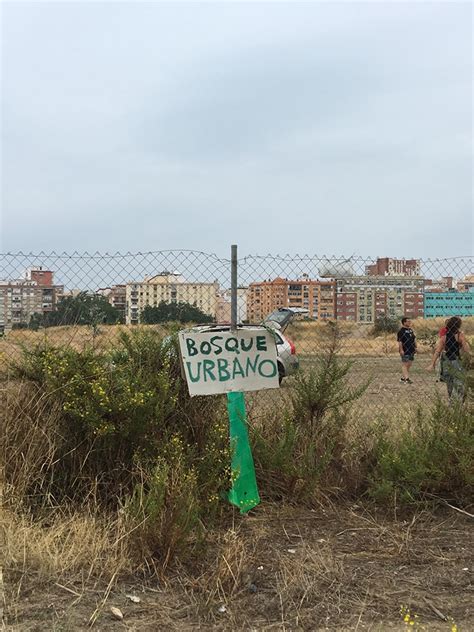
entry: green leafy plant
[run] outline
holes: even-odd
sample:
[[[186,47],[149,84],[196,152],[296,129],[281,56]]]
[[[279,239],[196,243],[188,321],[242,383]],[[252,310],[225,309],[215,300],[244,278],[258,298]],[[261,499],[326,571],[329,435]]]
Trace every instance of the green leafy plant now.
[[[99,324],[115,324],[123,322],[123,318],[119,311],[102,295],[92,294],[84,291],[74,296],[68,296],[61,298],[58,302],[54,311],[48,312],[41,314],[36,313],[31,316],[29,325],[31,329],[36,330],[40,327],[47,327],[67,325],[89,325],[96,328]]]
[[[140,321],[144,324],[155,324],[175,321],[182,323],[208,323],[213,321],[213,317],[207,314],[197,307],[184,302],[178,302],[168,303],[161,301],[158,306],[151,306],[147,305],[142,311],[140,315]]]
[[[48,456],[41,467],[41,477],[35,476],[29,485],[24,485],[24,498],[34,504],[51,497],[57,502],[78,504],[94,494],[95,501],[111,509],[126,505],[132,520],[140,513],[143,529],[137,527],[137,535],[146,540],[151,555],[166,549],[165,558],[169,558],[195,531],[199,523],[216,519],[224,505],[220,502],[230,483],[230,454],[225,401],[220,397],[190,398],[181,373],[176,338],[171,335],[164,339],[154,330],[142,329],[124,333],[109,352],[88,347],[78,351],[69,347],[52,347],[45,344],[26,351],[14,367],[14,375],[29,392],[28,403],[16,409],[16,423],[29,424],[28,410],[38,409],[38,401],[56,412],[48,446]],[[9,451],[9,437],[5,436],[5,453]]]
[[[400,322],[399,318],[387,315],[383,315],[376,318],[373,326],[370,333],[374,336],[378,336],[384,334],[396,333],[400,328]]]
[[[255,456],[261,479],[268,484],[267,493],[272,496],[286,497],[295,500],[310,500],[324,489],[328,491],[334,490],[340,486],[343,472],[346,444],[345,431],[351,405],[360,397],[368,386],[368,381],[356,387],[349,385],[348,375],[353,363],[340,358],[338,354],[341,338],[337,324],[331,323],[328,328],[326,349],[316,365],[306,371],[300,371],[293,381],[285,410],[276,409],[274,415],[255,428]]]
[[[448,406],[438,399],[433,408],[427,412],[420,408],[412,421],[405,429],[401,429],[395,436],[381,435],[375,447],[374,458],[374,467],[369,477],[369,494],[378,501],[388,501],[395,497],[401,502],[413,502],[424,498],[427,493],[461,500],[471,498],[474,490],[474,471],[472,467],[474,460],[474,427],[472,421],[472,408],[467,405],[459,404]]]

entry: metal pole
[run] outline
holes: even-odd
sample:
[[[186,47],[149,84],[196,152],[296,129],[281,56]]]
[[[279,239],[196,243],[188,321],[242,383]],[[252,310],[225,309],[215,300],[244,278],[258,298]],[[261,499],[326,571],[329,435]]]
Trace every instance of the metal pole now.
[[[237,270],[238,266],[237,255],[237,245],[232,245],[231,248],[231,329],[236,331],[237,323]]]

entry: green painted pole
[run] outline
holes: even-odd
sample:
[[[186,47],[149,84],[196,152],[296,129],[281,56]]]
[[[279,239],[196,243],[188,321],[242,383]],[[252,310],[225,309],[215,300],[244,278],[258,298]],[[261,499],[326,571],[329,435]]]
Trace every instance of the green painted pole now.
[[[229,420],[229,432],[232,452],[231,461],[231,488],[228,494],[228,498],[231,503],[239,508],[241,513],[245,513],[257,505],[260,501],[255,474],[254,464],[249,441],[246,417],[244,392],[232,392],[227,394],[227,405]],[[238,266],[237,245],[231,245],[231,330],[237,332],[237,296]]]
[[[253,459],[249,441],[246,417],[244,392],[232,392],[227,394],[227,404],[230,427],[230,437],[232,453],[231,464],[232,485],[228,495],[229,502],[239,508],[241,513],[245,513],[260,503],[260,499],[256,479]]]

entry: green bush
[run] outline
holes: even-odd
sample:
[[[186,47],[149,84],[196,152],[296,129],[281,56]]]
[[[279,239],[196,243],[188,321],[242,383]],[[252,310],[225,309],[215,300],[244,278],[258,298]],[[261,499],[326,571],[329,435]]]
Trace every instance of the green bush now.
[[[195,537],[201,526],[202,511],[197,469],[195,464],[190,464],[182,440],[177,436],[167,445],[166,456],[159,456],[149,468],[141,470],[140,481],[135,484],[132,494],[125,498],[123,510],[134,531],[133,543],[136,548],[135,554],[138,559],[161,558],[165,567],[178,551],[183,551],[192,533]]]
[[[86,348],[79,351],[69,347],[39,346],[32,350],[25,350],[22,359],[14,366],[15,376],[32,391],[27,406],[33,410],[40,401],[58,414],[48,445],[49,455],[42,468],[42,477],[35,476],[23,496],[32,507],[50,497],[55,502],[82,502],[93,494],[94,501],[113,510],[120,506],[127,507],[132,518],[141,512],[141,528],[136,530],[150,543],[150,550],[164,552],[167,557],[188,538],[200,521],[215,517],[221,497],[230,485],[230,455],[225,401],[219,397],[189,397],[181,372],[176,340],[173,336],[163,339],[155,331],[141,330],[122,334],[118,344],[109,352]],[[25,410],[16,410],[19,422],[32,423]],[[5,453],[9,452],[8,441],[14,441],[13,436],[1,438],[6,442]],[[143,500],[137,513],[137,497]]]
[[[293,381],[286,407],[283,411],[278,407],[271,416],[265,417],[259,427],[254,429],[254,454],[264,493],[273,498],[284,498],[294,501],[309,501],[320,494],[339,489],[343,483],[347,445],[345,432],[351,404],[361,396],[367,387],[368,382],[356,387],[349,386],[348,376],[352,363],[340,358],[337,354],[340,338],[338,327],[332,325],[326,351],[315,366],[308,370],[299,372]]]
[[[96,326],[100,324],[117,324],[123,322],[123,317],[119,311],[111,304],[105,296],[89,293],[84,291],[74,296],[66,296],[61,298],[58,302],[54,311],[49,312],[42,314],[34,314],[32,317],[34,327],[49,327],[69,325],[87,325]]]
[[[401,326],[400,320],[398,318],[386,315],[384,315],[376,318],[373,326],[370,333],[374,336],[378,336],[387,333],[397,333]]]
[[[374,450],[374,466],[368,482],[369,495],[378,501],[384,502],[395,498],[403,502],[413,502],[424,498],[427,494],[459,500],[472,500],[474,489],[474,430],[472,408],[468,405],[448,406],[438,400],[432,409],[427,411],[420,410],[407,428],[400,430],[394,437],[388,437],[386,433],[380,435]]]
[[[28,324],[23,322],[19,322],[17,323],[13,323],[12,326],[12,330],[23,330],[28,328]]]
[[[140,315],[140,322],[144,324],[154,324],[172,322],[188,323],[192,322],[201,324],[213,322],[214,318],[197,307],[184,302],[172,303],[168,303],[161,301],[158,306],[153,306],[147,305],[142,311]]]

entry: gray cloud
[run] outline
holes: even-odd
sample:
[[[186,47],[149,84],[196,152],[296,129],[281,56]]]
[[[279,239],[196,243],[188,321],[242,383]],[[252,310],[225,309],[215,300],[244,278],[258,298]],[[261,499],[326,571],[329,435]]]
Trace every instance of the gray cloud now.
[[[220,5],[10,3],[3,7],[2,125],[3,129],[2,250],[195,248],[227,254],[229,242],[238,241],[241,251],[338,252],[408,256],[451,256],[472,251],[472,181],[471,8],[469,4],[241,4]],[[444,230],[445,224],[456,221],[456,230]]]

